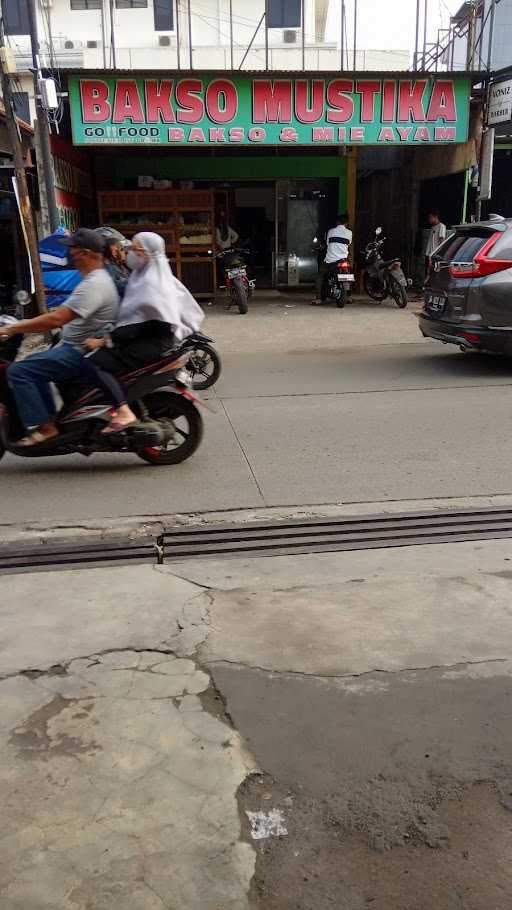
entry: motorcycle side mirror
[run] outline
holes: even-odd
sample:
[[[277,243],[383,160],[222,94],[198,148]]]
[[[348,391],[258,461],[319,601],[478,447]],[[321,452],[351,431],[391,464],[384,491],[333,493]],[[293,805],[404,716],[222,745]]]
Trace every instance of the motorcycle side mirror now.
[[[379,236],[382,234],[382,227],[377,227],[375,233],[378,237]]]
[[[14,298],[15,303],[21,307],[25,307],[29,305],[31,301],[31,297],[29,293],[25,290],[20,290],[15,293]]]

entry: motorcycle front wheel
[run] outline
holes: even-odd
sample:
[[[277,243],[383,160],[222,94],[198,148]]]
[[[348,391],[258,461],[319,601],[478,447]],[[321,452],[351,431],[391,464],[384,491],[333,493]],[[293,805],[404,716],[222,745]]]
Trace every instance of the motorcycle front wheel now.
[[[191,457],[200,445],[204,429],[202,417],[194,403],[178,393],[171,391],[161,391],[147,395],[144,399],[144,404],[151,419],[157,422],[173,423],[174,439],[162,446],[146,448],[137,453],[142,460],[154,466],[179,464]]]
[[[192,388],[195,390],[204,390],[212,386],[218,381],[221,371],[221,362],[220,357],[215,349],[206,343],[196,342],[193,347],[189,348],[190,358],[186,366],[186,368],[192,379]]]
[[[407,307],[408,303],[408,299],[406,290],[404,286],[402,285],[391,276],[390,278],[391,292],[393,298],[396,304],[399,308],[403,308]]]
[[[387,298],[387,290],[385,286],[371,278],[365,270],[363,277],[363,286],[366,293],[370,298],[378,302],[381,302]]]
[[[232,290],[233,299],[239,310],[240,314],[247,314],[248,310],[248,301],[247,290],[243,280],[239,278],[235,278]]]

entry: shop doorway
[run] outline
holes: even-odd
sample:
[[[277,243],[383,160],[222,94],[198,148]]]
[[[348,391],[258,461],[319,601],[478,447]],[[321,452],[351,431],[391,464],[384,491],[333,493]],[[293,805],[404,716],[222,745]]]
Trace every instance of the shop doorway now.
[[[312,178],[301,180],[284,179],[268,182],[225,183],[215,188],[216,212],[226,211],[230,225],[239,235],[241,244],[251,250],[250,263],[258,288],[295,287],[314,283],[318,272],[317,243],[334,223],[338,209],[338,180],[317,180]]]
[[[275,282],[277,286],[288,287],[314,284],[318,273],[318,248],[322,246],[327,231],[334,225],[339,206],[338,183],[334,180],[303,179],[305,180],[279,180],[276,186],[276,237],[275,260]]]
[[[216,204],[216,221],[219,222],[221,211],[226,212],[228,223],[238,233],[240,246],[249,250],[248,259],[249,268],[258,288],[270,288],[274,286],[273,271],[273,258],[275,230],[275,200],[276,192],[275,181],[255,182],[234,182],[219,184],[214,187]]]

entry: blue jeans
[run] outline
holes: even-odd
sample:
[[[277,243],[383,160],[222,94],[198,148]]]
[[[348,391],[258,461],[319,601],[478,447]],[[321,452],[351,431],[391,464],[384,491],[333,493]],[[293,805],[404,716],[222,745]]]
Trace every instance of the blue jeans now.
[[[20,418],[26,428],[30,430],[52,420],[56,414],[55,402],[50,384],[85,378],[90,374],[91,368],[82,353],[69,344],[62,343],[52,349],[32,355],[22,361],[13,363],[8,367],[7,374],[8,383],[14,397]]]

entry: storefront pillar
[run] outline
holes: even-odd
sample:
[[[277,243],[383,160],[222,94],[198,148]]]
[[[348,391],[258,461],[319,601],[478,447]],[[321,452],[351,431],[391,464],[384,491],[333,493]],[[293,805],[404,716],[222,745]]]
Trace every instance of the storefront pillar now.
[[[355,226],[356,218],[356,206],[357,184],[357,149],[353,147],[348,149],[347,157],[346,178],[347,183],[345,200],[350,224]]]

